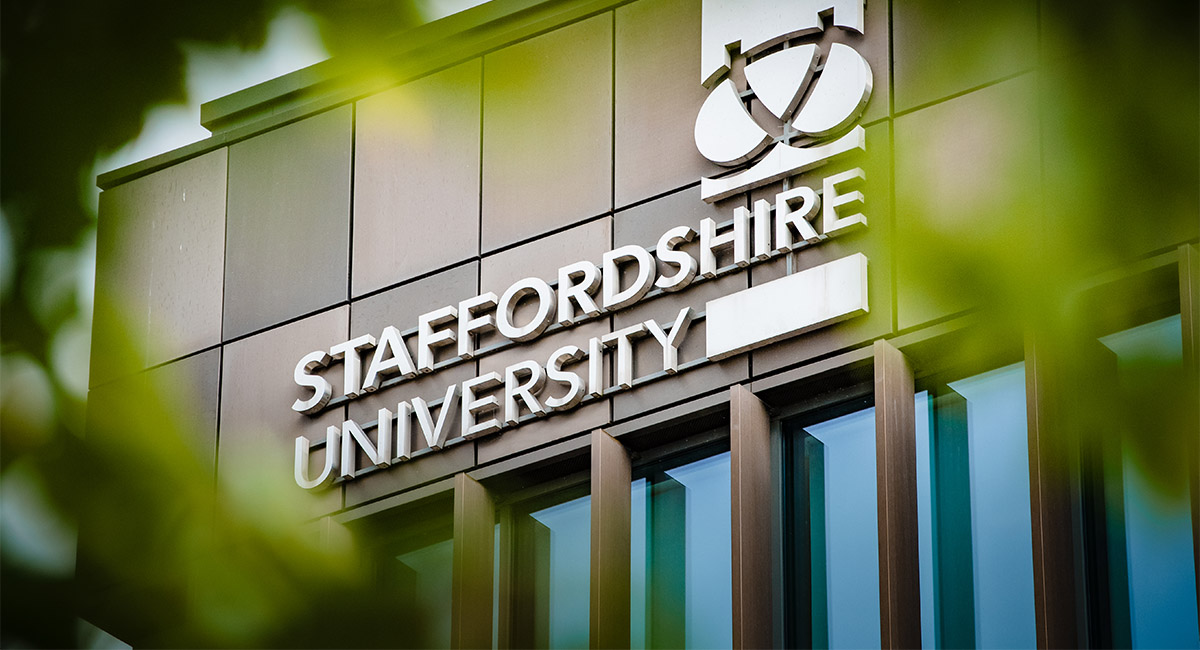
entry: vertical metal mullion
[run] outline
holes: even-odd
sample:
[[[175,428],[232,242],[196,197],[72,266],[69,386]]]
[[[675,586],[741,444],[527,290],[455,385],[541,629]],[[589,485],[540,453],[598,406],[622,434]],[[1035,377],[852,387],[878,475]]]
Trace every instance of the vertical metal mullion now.
[[[1184,363],[1191,389],[1188,394],[1194,397],[1200,384],[1200,252],[1196,245],[1186,244],[1179,247],[1179,284]],[[1197,594],[1198,621],[1200,618],[1200,441],[1200,433],[1193,429],[1190,435],[1185,435],[1184,439],[1191,441],[1192,448],[1188,450],[1190,458],[1190,486],[1193,535],[1194,571]],[[1194,428],[1200,420],[1200,412],[1193,410],[1189,419]]]
[[[686,626],[687,620],[687,487],[664,472],[658,471],[647,482],[645,575],[646,621],[645,648],[683,648],[687,646]]]
[[[1025,355],[1032,550],[1037,643],[1039,648],[1081,647],[1086,640],[1081,627],[1084,616],[1082,599],[1077,578],[1079,545],[1075,533],[1077,490],[1075,486],[1072,432],[1066,425],[1063,409],[1062,363],[1049,352],[1054,346],[1046,332],[1038,331],[1027,334]]]
[[[789,640],[788,613],[785,609],[789,600],[789,588],[793,573],[793,560],[790,556],[792,525],[791,515],[788,511],[788,498],[790,483],[786,468],[788,447],[785,441],[782,422],[777,420],[771,424],[770,432],[772,515],[772,565],[777,569],[772,571],[772,593],[773,647],[787,647]]]
[[[1179,247],[1179,287],[1183,337],[1183,348],[1185,364],[1189,366],[1193,373],[1200,369],[1200,250],[1196,245],[1186,244]]]
[[[917,648],[921,646],[917,488],[916,472],[914,378],[912,367],[903,353],[886,340],[877,340],[874,349],[879,556],[881,647],[886,648]]]
[[[498,580],[498,602],[495,609],[497,619],[495,623],[497,640],[496,647],[500,650],[508,650],[513,647],[512,638],[512,614],[514,593],[513,580],[513,568],[515,528],[512,506],[502,506],[498,513],[499,526],[500,530],[498,548],[498,565],[496,573]]]
[[[630,648],[631,532],[631,460],[623,445],[605,431],[598,429],[591,434],[591,504],[590,647],[595,648]]]
[[[488,648],[492,646],[493,630],[492,622],[493,596],[495,513],[493,501],[485,486],[461,472],[454,477],[452,598],[451,609],[451,648]]]
[[[934,605],[936,612],[935,639],[931,639],[936,647],[974,647],[976,642],[975,578],[973,565],[972,512],[970,485],[971,458],[969,449],[968,408],[967,399],[948,386],[939,386],[933,401],[930,432],[932,451],[930,462],[930,492],[935,506],[931,507]]]
[[[772,506],[774,499],[772,491],[770,417],[765,405],[745,387],[740,385],[731,387],[730,416],[731,475],[733,644],[734,649],[772,647],[774,626],[771,619],[773,611],[772,530]]]

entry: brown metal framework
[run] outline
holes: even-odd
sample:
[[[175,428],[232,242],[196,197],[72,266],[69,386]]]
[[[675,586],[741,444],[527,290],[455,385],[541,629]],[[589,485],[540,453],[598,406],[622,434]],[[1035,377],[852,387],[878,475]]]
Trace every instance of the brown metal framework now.
[[[511,503],[566,489],[589,489],[592,497],[590,635],[592,648],[628,648],[630,643],[630,529],[632,465],[709,446],[727,430],[731,459],[733,647],[742,648],[782,646],[781,566],[779,473],[780,455],[771,429],[781,416],[873,391],[875,404],[879,533],[881,646],[889,649],[921,646],[914,404],[915,379],[946,370],[948,350],[965,346],[972,337],[1000,346],[1009,345],[989,331],[981,335],[980,319],[969,316],[859,348],[715,395],[706,396],[603,430],[598,430],[321,520],[321,535],[333,535],[343,524],[452,495],[454,541],[452,619],[452,648],[492,647],[493,578],[499,579],[499,620],[495,624],[501,649],[512,645],[512,568]],[[1046,327],[1029,327],[1024,338],[1034,590],[1038,647],[1079,647],[1090,642],[1080,524],[1080,461],[1063,396],[1069,395],[1064,357],[1053,352],[1064,344]],[[1185,363],[1195,383],[1200,360],[1200,256],[1195,245],[1187,245],[1135,268],[1133,273],[1177,268]],[[1194,547],[1200,567],[1200,449],[1190,448]],[[497,554],[495,523],[502,524]]]
[[[592,648],[626,648],[630,647],[631,519],[631,464],[629,456],[622,444],[603,430],[596,430],[591,435],[591,490],[592,494],[591,517],[590,643]]]
[[[878,508],[881,646],[887,648],[920,648],[921,633],[915,428],[914,377],[912,366],[902,353],[888,341],[879,340],[874,343],[876,436]]]
[[[1048,351],[1054,347],[1049,335],[1043,331],[1028,334],[1025,352],[1031,518],[1033,551],[1034,594],[1037,636],[1039,648],[1080,647],[1085,636],[1081,628],[1083,607],[1077,587],[1076,515],[1074,505],[1076,498],[1076,470],[1072,452],[1075,447],[1069,440],[1070,430],[1065,425],[1061,406],[1055,399],[1063,393],[1062,370]]]
[[[459,474],[454,477],[454,530],[451,621],[451,648],[491,647],[492,627],[490,616],[481,616],[480,612],[492,612],[495,509],[490,494],[479,482],[465,474]]]
[[[773,505],[771,471],[770,416],[763,402],[743,386],[735,386],[731,389],[730,409],[732,557],[733,648],[759,648],[772,646],[772,555],[771,550]]]
[[[1179,258],[1180,311],[1182,319],[1183,349],[1184,361],[1193,397],[1200,391],[1200,248],[1193,244],[1181,246],[1178,250]],[[1198,621],[1200,621],[1200,404],[1193,404],[1194,409],[1190,416],[1191,423],[1196,427],[1186,439],[1191,440],[1193,447],[1189,450],[1191,473],[1191,498],[1193,537],[1194,573],[1196,578]]]

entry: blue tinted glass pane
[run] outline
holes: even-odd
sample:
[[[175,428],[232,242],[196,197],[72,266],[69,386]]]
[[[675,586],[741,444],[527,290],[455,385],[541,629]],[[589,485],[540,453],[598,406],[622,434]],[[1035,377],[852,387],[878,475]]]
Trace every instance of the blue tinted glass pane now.
[[[938,648],[934,621],[935,617],[935,602],[933,581],[930,577],[934,575],[934,557],[931,537],[932,525],[932,502],[930,478],[930,455],[929,423],[930,397],[927,391],[917,392],[915,400],[915,429],[918,512],[919,545],[920,594],[922,646],[926,648]]]
[[[647,638],[647,600],[646,596],[647,584],[647,542],[646,537],[647,495],[648,480],[638,479],[631,484],[631,601],[631,650],[643,650],[652,646]]]
[[[1191,516],[1186,473],[1155,472],[1152,477],[1144,462],[1140,464],[1131,443],[1139,443],[1134,438],[1123,445],[1121,461],[1123,484],[1123,503],[1108,504],[1110,516],[1123,510],[1129,597],[1130,632],[1133,647],[1200,647],[1200,636],[1198,632]],[[1118,379],[1121,388],[1135,390],[1137,381],[1148,381],[1149,385],[1182,373],[1182,322],[1177,315],[1101,338],[1101,342],[1116,354]],[[1159,436],[1162,432],[1141,430],[1132,432],[1132,436]],[[1155,408],[1154,404],[1138,404],[1142,408]]]
[[[1031,647],[1037,643],[1034,612],[1024,365],[1016,364],[939,386],[933,395],[925,391],[916,396],[916,432],[920,537],[923,644],[927,647]]]
[[[545,606],[536,608],[534,627],[538,632],[537,641],[545,640],[545,646],[553,648],[587,648],[589,641],[590,537],[590,496],[585,496],[531,513],[531,517],[539,528],[538,543],[539,569],[545,570],[544,580],[535,580],[535,588],[545,592],[536,594],[534,598]]]
[[[393,571],[411,620],[406,626],[408,630],[407,647],[446,648],[450,647],[450,610],[444,604],[450,602],[452,585],[451,581],[453,540],[448,539],[395,556],[396,566]]]
[[[975,590],[977,607],[977,646],[981,648],[1000,647],[1033,647],[1036,642],[1032,563],[1028,446],[1024,367],[1022,363],[951,383],[950,388],[967,399],[969,444],[970,472],[972,537],[974,543]]]
[[[731,527],[730,455],[725,453],[654,474],[648,479],[639,479],[632,485],[631,560],[631,648],[726,648],[732,645]]]
[[[880,642],[875,427],[874,408],[869,408],[804,428],[812,470],[798,481],[816,477],[820,484],[810,491],[813,528],[812,558],[799,558],[798,562],[811,562],[812,641],[814,647],[847,648],[879,647]]]

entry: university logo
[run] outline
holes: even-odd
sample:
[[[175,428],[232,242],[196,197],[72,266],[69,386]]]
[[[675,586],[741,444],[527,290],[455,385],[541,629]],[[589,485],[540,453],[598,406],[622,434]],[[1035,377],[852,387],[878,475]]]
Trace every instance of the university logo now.
[[[834,42],[825,49],[814,42],[829,20],[834,28],[864,33],[864,3],[860,0],[749,1],[704,0],[702,20],[701,82],[712,90],[699,111],[695,126],[695,142],[701,154],[716,164],[728,167],[747,167],[729,176],[702,179],[701,192],[705,201],[711,202],[813,169],[853,151],[866,149],[864,128],[855,125],[867,105],[872,88],[872,73],[866,60],[850,46]],[[774,136],[747,109],[750,101],[756,101],[769,115],[758,114],[762,118],[773,121]],[[744,78],[735,80],[732,70],[742,69]]]

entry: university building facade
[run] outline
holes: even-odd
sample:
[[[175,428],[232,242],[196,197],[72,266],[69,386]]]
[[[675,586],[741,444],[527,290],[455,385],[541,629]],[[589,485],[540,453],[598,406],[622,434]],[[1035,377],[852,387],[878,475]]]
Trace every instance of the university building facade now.
[[[405,633],[393,642],[413,647],[1197,647],[1198,479],[1195,376],[1200,345],[1197,203],[1147,200],[1156,218],[1125,219],[1121,247],[1089,257],[1047,250],[1074,237],[1070,208],[1080,203],[1067,135],[1079,122],[1047,108],[1057,63],[1073,54],[1047,51],[1050,15],[1035,3],[1008,3],[981,18],[970,8],[854,0],[724,3],[713,0],[495,0],[407,33],[377,70],[332,60],[206,104],[201,113],[212,138],[101,176],[97,287],[95,324],[88,412],[103,412],[135,382],[188,388],[194,448],[218,484],[248,478],[303,497],[313,531],[348,530],[365,543],[381,581],[395,592]],[[1043,305],[1060,305],[1075,327],[1059,327]],[[1098,416],[1099,396],[1119,417]]]

